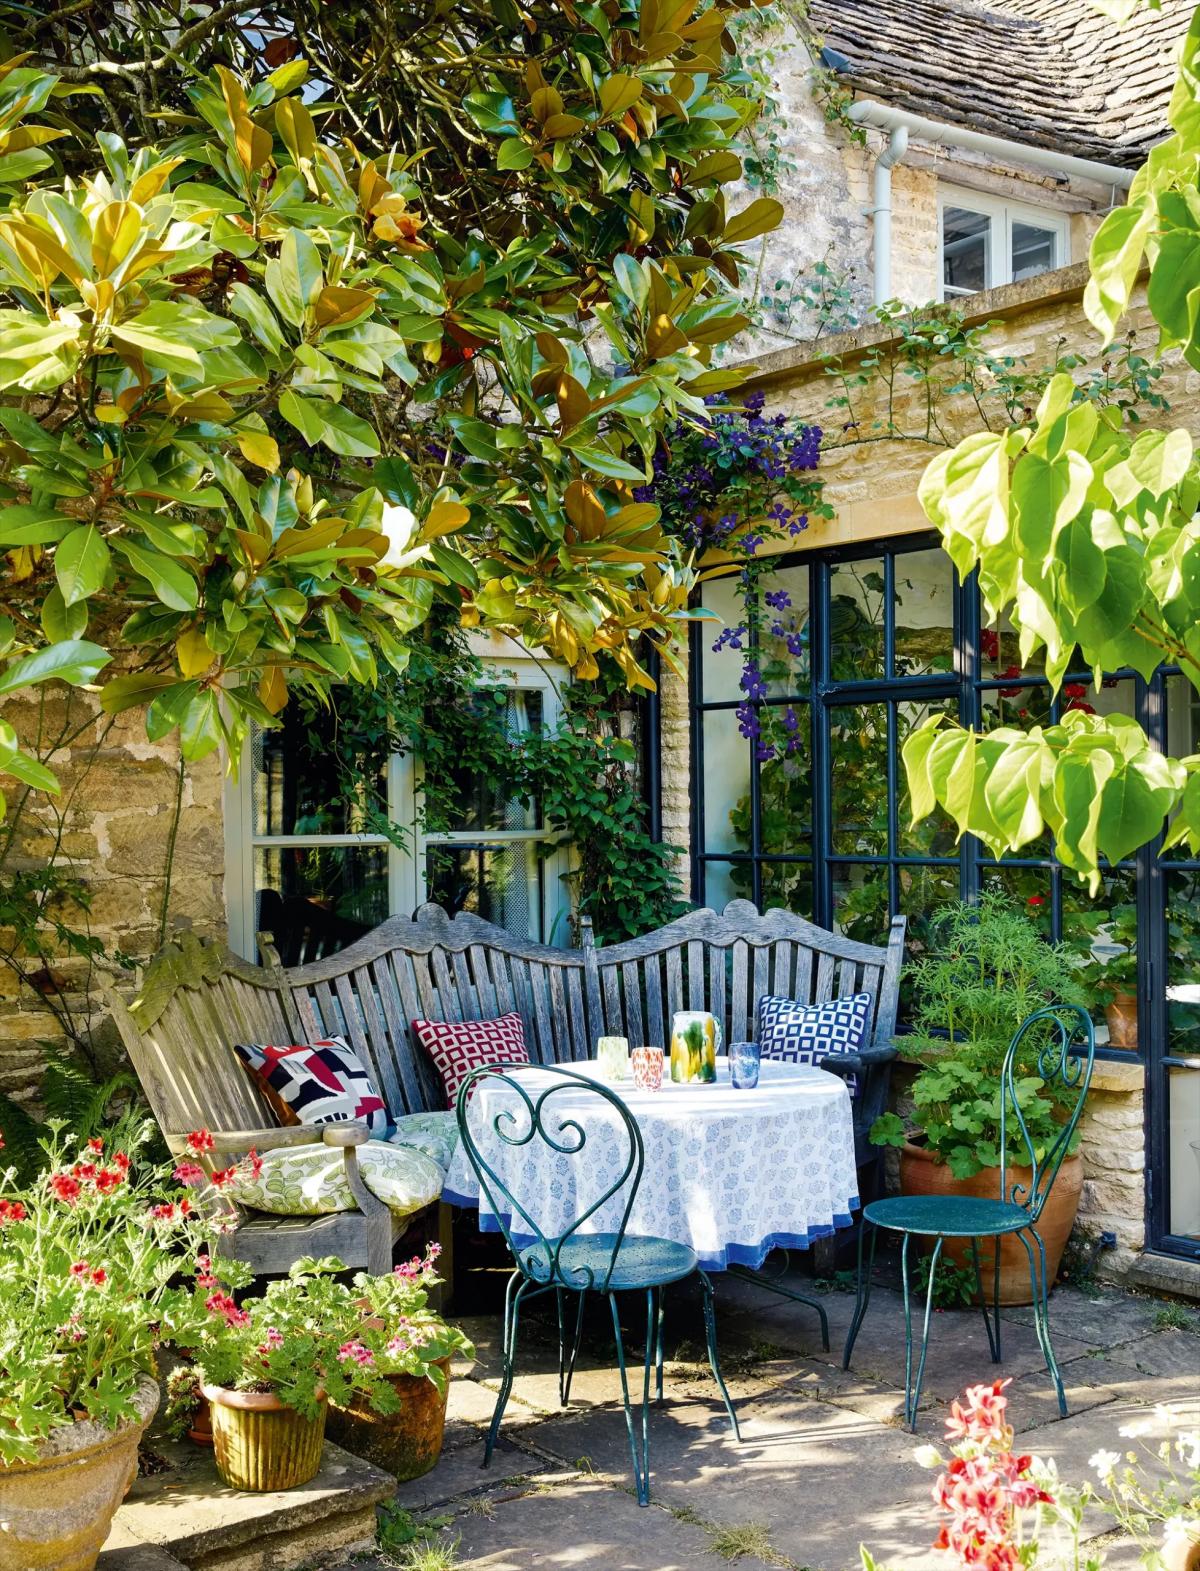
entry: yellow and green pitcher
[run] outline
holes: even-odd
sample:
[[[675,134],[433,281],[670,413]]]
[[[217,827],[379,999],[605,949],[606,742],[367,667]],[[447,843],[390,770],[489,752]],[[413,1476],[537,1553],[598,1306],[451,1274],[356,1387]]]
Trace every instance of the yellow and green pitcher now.
[[[714,1083],[716,1079],[716,1056],[721,1046],[721,1025],[711,1013],[696,1011],[684,1011],[673,1014],[670,1057],[672,1081],[678,1083]]]

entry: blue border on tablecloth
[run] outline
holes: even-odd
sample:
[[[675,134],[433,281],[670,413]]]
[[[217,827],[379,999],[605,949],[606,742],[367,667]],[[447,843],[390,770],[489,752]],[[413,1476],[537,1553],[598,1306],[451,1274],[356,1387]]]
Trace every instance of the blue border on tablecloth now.
[[[861,1200],[856,1196],[849,1201],[849,1212],[835,1214],[832,1224],[819,1226],[802,1233],[774,1233],[755,1244],[726,1243],[718,1254],[700,1255],[699,1264],[705,1270],[724,1271],[734,1264],[758,1270],[774,1249],[807,1249],[817,1240],[854,1225],[854,1218],[850,1213],[860,1208]],[[466,1196],[445,1188],[440,1198],[443,1202],[477,1211],[479,1229],[484,1232],[501,1232],[500,1222],[494,1214],[484,1215],[478,1213],[479,1197]],[[518,1248],[537,1243],[536,1234],[513,1233],[513,1238]]]

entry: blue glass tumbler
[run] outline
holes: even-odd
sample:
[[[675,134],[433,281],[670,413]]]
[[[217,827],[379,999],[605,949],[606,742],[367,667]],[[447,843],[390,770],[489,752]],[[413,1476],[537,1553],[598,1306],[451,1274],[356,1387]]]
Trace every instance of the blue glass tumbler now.
[[[729,1056],[731,1068],[731,1082],[734,1089],[753,1089],[758,1085],[761,1054],[758,1042],[734,1042],[729,1049]]]

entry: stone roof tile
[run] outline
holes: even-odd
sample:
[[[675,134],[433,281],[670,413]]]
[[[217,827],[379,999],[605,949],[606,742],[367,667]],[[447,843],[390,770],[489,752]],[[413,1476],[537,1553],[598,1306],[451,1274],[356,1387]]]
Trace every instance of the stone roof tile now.
[[[1192,12],[1192,0],[1163,0],[1159,11],[1141,11],[1123,29],[1095,10],[1089,0],[995,0],[986,5],[967,0],[811,0],[809,17],[823,41],[849,59],[845,80],[859,92],[934,119],[1032,145],[1135,168],[1164,133],[1177,51]]]

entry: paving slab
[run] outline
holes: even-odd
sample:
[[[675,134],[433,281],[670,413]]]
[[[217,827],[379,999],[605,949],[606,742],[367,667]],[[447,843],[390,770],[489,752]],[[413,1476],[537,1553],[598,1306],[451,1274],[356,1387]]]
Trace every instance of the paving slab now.
[[[1082,1289],[1064,1285],[1055,1289],[1050,1301],[1050,1319],[1052,1336],[1056,1331],[1086,1343],[1089,1347],[1106,1349],[1146,1335],[1155,1329],[1155,1318],[1163,1306],[1150,1300],[1123,1293],[1115,1289],[1094,1288]],[[1032,1306],[1002,1309],[1003,1321],[1033,1326],[1034,1322]]]
[[[531,1476],[545,1471],[548,1464],[543,1458],[518,1447],[503,1433],[497,1443],[490,1467],[483,1468],[483,1442],[481,1437],[475,1444],[443,1453],[436,1467],[423,1477],[399,1485],[391,1496],[393,1503],[407,1510],[417,1512],[431,1510],[459,1497],[482,1493],[508,1483],[513,1479]]]
[[[294,1490],[248,1494],[228,1488],[218,1479],[212,1452],[183,1442],[155,1441],[155,1448],[167,1465],[165,1470],[137,1478],[116,1516],[111,1544],[127,1556],[135,1546],[163,1550],[192,1571],[286,1571],[337,1563],[351,1551],[370,1545],[374,1535],[376,1505],[390,1496],[396,1481],[389,1475],[327,1441],[319,1473],[307,1484]]]
[[[1151,1333],[1111,1349],[1108,1356],[1112,1363],[1129,1367],[1144,1375],[1174,1387],[1179,1381],[1200,1381],[1200,1335],[1179,1329],[1168,1329]],[[1157,1400],[1164,1401],[1171,1399],[1169,1395],[1159,1395]]]

